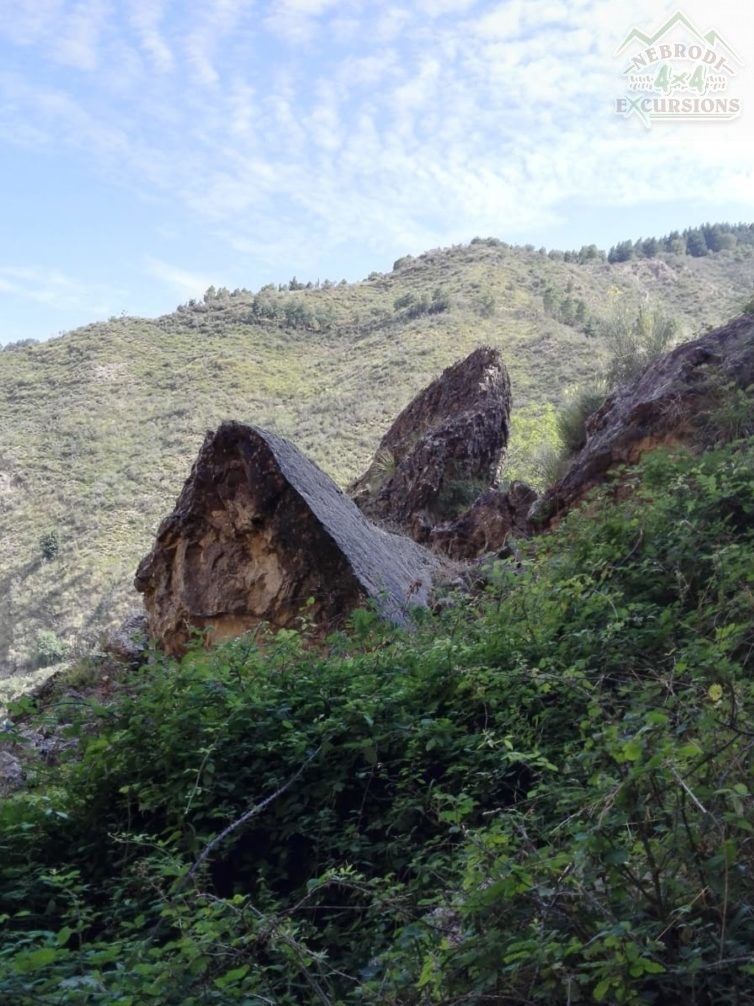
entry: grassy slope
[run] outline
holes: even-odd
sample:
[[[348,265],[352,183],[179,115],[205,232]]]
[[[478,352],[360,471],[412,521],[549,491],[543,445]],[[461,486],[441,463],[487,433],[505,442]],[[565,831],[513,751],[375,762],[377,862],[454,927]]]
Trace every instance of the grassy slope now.
[[[400,408],[446,366],[483,342],[499,346],[510,370],[517,408],[557,403],[566,387],[587,379],[600,363],[600,342],[545,315],[541,294],[548,287],[584,300],[595,317],[620,300],[636,306],[647,299],[681,318],[688,336],[735,315],[754,286],[754,257],[748,248],[700,259],[672,258],[614,265],[565,263],[524,251],[476,243],[407,260],[397,270],[362,283],[278,295],[299,300],[331,318],[326,331],[295,329],[273,322],[249,322],[251,295],[244,294],[153,320],[122,318],[84,328],[45,344],[0,354],[0,504],[4,544],[0,557],[0,678],[26,674],[35,657],[37,633],[47,628],[74,646],[89,644],[103,628],[139,603],[131,588],[132,573],[185,479],[205,431],[226,417],[249,420],[289,436],[341,484],[364,468],[380,436]],[[452,296],[450,311],[412,319],[394,308],[395,299],[408,292],[431,294],[439,285]],[[48,529],[57,529],[61,553],[51,564],[42,560],[38,537]],[[484,295],[494,298],[493,314],[485,316]]]

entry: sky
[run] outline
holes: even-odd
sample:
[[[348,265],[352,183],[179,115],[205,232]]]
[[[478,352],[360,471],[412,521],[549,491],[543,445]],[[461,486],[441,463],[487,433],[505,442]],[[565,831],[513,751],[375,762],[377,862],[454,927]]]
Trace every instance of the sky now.
[[[754,221],[754,7],[739,0],[687,0],[679,9],[704,33],[714,29],[739,55],[727,93],[741,97],[741,115],[727,122],[656,122],[650,127],[615,112],[616,99],[624,95],[626,59],[615,52],[633,27],[651,35],[680,5],[648,0],[383,0],[0,0],[0,342],[47,337],[112,315],[159,315],[214,286],[257,288],[266,283],[300,279],[359,280],[373,270],[388,271],[397,257],[485,236],[550,248],[599,247],[709,221]]]

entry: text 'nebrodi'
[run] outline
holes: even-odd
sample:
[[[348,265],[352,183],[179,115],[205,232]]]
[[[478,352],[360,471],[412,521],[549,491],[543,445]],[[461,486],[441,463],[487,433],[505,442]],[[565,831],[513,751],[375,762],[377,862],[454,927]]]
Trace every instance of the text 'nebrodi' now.
[[[685,15],[678,11],[653,34],[648,35],[636,28],[631,30],[615,54],[628,56],[630,61],[623,72],[627,94],[615,100],[615,112],[625,117],[636,115],[649,128],[654,121],[727,121],[735,118],[741,113],[742,103],[740,97],[728,94],[729,85],[736,77],[735,63],[743,67],[743,61],[715,30],[701,33]]]

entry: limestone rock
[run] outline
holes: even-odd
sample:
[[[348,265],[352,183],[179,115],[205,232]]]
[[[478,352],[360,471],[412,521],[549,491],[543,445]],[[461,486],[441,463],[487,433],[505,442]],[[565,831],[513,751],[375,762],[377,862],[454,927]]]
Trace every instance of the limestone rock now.
[[[521,482],[514,481],[507,490],[490,489],[476,500],[470,508],[453,521],[446,522],[434,528],[430,534],[430,545],[435,550],[443,553],[456,560],[474,559],[486,553],[499,551],[510,535],[526,536],[529,529],[527,515],[537,496],[535,490]]]
[[[20,760],[8,751],[0,750],[0,796],[6,795],[13,791],[22,787],[24,782],[24,773]]]
[[[465,359],[447,369],[402,411],[383,438],[368,470],[350,486],[349,493],[365,514],[405,531],[418,541],[426,542],[433,527],[458,515],[482,492],[489,488],[506,449],[509,435],[510,381],[497,349],[481,346]]]
[[[146,615],[142,613],[132,613],[124,621],[119,628],[108,633],[104,646],[105,652],[116,660],[132,666],[139,666],[146,652],[148,640],[148,621]]]
[[[585,445],[574,458],[565,476],[534,505],[530,517],[541,527],[551,524],[582,499],[591,488],[604,480],[608,471],[620,465],[634,464],[647,452],[659,446],[689,443],[699,436],[706,412],[720,404],[731,386],[747,389],[754,385],[754,316],[744,316],[693,341],[683,344],[650,365],[634,380],[617,389],[587,421]]]
[[[182,653],[194,629],[207,630],[210,642],[235,636],[264,621],[277,628],[294,625],[310,597],[315,601],[306,613],[323,627],[336,623],[361,602],[373,597],[386,617],[401,622],[410,606],[425,605],[437,560],[415,542],[374,527],[330,478],[287,441],[264,430],[237,422],[226,422],[207,436],[172,514],[161,523],[155,544],[138,568],[134,586],[144,594],[150,633],[170,655]]]

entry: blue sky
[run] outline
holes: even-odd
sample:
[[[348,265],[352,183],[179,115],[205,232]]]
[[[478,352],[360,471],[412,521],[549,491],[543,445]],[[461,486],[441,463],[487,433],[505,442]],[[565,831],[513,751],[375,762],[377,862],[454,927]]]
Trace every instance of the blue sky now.
[[[396,257],[485,235],[552,248],[611,243],[711,220],[754,220],[754,10],[736,0],[684,3],[682,9],[705,32],[713,28],[735,46],[745,64],[731,88],[745,103],[741,117],[729,123],[663,123],[650,129],[614,114],[614,99],[624,94],[616,48],[633,26],[651,33],[678,5],[646,0],[405,0],[195,0],[0,0],[0,342],[51,335],[113,314],[162,314],[213,284],[256,289],[265,282],[301,278],[360,279],[374,269],[387,271]]]

